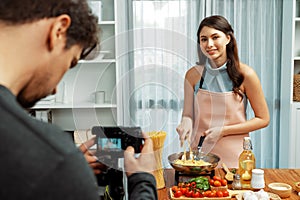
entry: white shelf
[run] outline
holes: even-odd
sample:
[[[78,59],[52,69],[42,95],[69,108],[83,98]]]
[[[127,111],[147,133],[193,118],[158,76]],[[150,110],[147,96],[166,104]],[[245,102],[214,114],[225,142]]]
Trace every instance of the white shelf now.
[[[295,20],[296,22],[300,22],[300,17],[296,17]]]
[[[98,59],[100,60],[95,59],[93,60],[81,60],[77,63],[113,63],[117,61],[114,59]]]
[[[115,21],[101,21],[97,24],[102,25],[114,25],[115,23]]]
[[[294,56],[294,60],[300,60],[300,56],[296,56],[295,58]]]
[[[300,102],[296,101],[293,101],[293,107],[296,108],[300,108]]]
[[[62,103],[44,104],[46,105],[39,104],[33,107],[32,109],[83,109],[100,108],[98,109],[105,108],[117,108],[117,105],[115,104],[103,103],[105,104],[97,104],[89,102],[82,102],[84,103],[68,104]]]

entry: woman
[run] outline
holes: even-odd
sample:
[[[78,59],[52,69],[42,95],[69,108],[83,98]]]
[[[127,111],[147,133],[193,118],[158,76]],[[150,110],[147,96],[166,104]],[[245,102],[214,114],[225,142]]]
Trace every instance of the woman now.
[[[186,138],[190,142],[193,149],[197,148],[200,136],[206,136],[204,141],[203,146],[208,152],[211,148],[213,153],[221,157],[220,163],[225,163],[230,167],[238,167],[238,158],[243,149],[243,138],[249,135],[249,132],[266,127],[269,123],[269,112],[258,76],[252,68],[244,64],[239,61],[237,45],[233,32],[232,27],[224,17],[216,15],[205,18],[200,24],[197,32],[198,42],[198,49],[199,63],[187,71],[185,78],[184,89],[184,107],[182,116],[182,120],[176,130],[180,136],[181,145]],[[248,99],[254,112],[254,118],[246,120],[246,109]]]

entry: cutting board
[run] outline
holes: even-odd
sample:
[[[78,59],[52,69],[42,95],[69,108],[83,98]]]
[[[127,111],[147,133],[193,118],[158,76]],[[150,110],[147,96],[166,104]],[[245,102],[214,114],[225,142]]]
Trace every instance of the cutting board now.
[[[232,195],[237,195],[238,193],[237,191],[229,190],[228,189],[229,195],[228,197],[209,197],[195,198],[182,196],[178,198],[174,197],[171,187],[170,189],[170,196],[172,200],[230,200]]]

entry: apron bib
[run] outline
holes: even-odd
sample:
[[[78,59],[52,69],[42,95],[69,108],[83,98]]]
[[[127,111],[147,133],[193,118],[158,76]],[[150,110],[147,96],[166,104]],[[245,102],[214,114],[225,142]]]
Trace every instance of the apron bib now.
[[[205,90],[199,88],[194,100],[194,138],[192,144],[192,148],[196,149],[199,143],[199,139],[203,132],[210,128],[219,127],[241,123],[246,121],[245,109],[244,100],[245,96],[243,97],[233,92],[213,92]],[[247,133],[243,133],[245,134],[231,135],[220,138],[212,150],[211,153],[218,155],[220,159],[218,166],[219,168],[221,165],[221,163],[225,163],[229,168],[238,168],[238,159],[240,154],[243,150],[243,138],[250,135]]]

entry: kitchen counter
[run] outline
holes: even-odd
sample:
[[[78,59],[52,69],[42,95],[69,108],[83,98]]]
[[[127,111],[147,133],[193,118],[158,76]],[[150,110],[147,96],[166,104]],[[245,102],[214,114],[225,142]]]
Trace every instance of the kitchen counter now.
[[[292,200],[299,200],[300,196],[298,196],[296,191],[294,190],[294,183],[298,181],[300,181],[300,169],[263,169],[264,171],[265,184],[267,186],[264,188],[265,191],[269,191],[268,187],[267,187],[268,184],[274,182],[283,182],[288,184],[292,186],[293,188],[293,189],[292,193],[290,197],[285,199]],[[158,190],[158,199],[161,200],[168,200],[170,199],[169,192],[169,188],[173,186],[175,181],[175,170],[173,169],[165,169],[164,174],[165,181],[166,187]],[[216,168],[215,173],[215,175],[219,176],[223,178],[224,178],[225,174],[224,170],[221,168]],[[230,185],[229,183],[229,187],[230,189]],[[236,198],[231,198],[234,199]]]

